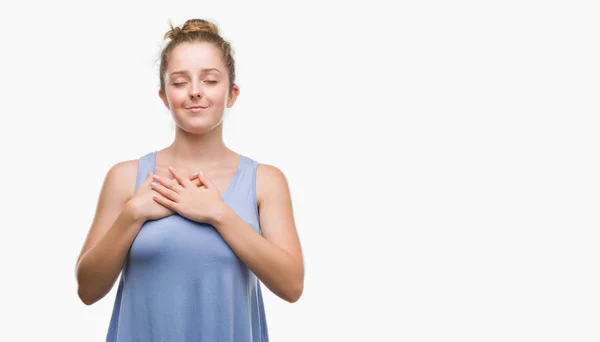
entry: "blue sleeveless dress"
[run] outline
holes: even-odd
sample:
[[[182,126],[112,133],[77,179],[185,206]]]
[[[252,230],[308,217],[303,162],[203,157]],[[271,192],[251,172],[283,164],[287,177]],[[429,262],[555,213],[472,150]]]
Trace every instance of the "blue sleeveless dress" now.
[[[130,249],[121,274],[106,340],[112,342],[152,342],[156,341],[173,342],[268,342],[268,334],[260,282],[257,278],[234,253],[213,226],[195,222],[175,214],[165,218],[144,222]],[[223,200],[247,223],[256,231],[260,233],[255,187],[257,162],[243,155],[233,179],[223,195]],[[136,188],[146,179],[148,171],[156,172],[156,152],[151,152],[139,158]]]

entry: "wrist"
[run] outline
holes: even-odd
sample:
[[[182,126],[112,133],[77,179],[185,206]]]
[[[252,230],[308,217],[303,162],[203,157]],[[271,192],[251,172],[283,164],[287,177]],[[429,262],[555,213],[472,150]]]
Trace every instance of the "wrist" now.
[[[215,207],[212,214],[210,218],[210,224],[217,228],[224,222],[226,218],[229,214],[232,209],[224,202],[220,201]]]
[[[126,215],[129,219],[135,222],[144,222],[146,219],[141,213],[136,204],[130,200],[128,201],[127,201],[123,209],[122,214]]]

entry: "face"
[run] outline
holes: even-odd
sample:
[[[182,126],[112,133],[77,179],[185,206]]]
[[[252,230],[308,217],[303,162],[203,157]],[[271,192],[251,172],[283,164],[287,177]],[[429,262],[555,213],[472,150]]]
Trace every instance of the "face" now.
[[[211,130],[220,125],[222,121],[225,109],[232,107],[239,93],[237,85],[233,87],[233,91],[229,93],[229,85],[228,70],[223,59],[220,50],[210,43],[182,43],[172,50],[168,60],[168,66],[164,76],[166,96],[158,92],[165,105],[171,112],[178,127],[189,133],[200,134]]]

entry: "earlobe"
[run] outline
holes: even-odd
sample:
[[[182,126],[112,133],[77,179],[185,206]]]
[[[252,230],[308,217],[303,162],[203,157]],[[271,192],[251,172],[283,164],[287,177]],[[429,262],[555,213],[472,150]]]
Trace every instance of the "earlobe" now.
[[[170,109],[170,107],[168,103],[168,101],[162,91],[159,90],[158,93],[159,96],[163,102],[163,103],[167,109]]]
[[[230,108],[231,108],[236,101],[237,97],[239,96],[240,90],[239,86],[235,84],[229,96],[228,102],[227,103],[227,107]]]

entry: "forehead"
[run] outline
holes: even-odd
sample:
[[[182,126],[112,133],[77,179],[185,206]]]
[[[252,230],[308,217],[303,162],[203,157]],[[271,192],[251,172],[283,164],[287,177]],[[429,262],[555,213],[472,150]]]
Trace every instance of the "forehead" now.
[[[225,66],[223,60],[221,51],[211,43],[201,42],[196,42],[192,43],[181,43],[170,52],[167,71],[178,70],[195,71],[207,68],[216,68],[224,72]]]

